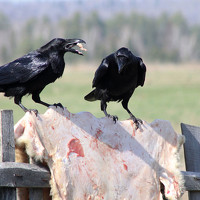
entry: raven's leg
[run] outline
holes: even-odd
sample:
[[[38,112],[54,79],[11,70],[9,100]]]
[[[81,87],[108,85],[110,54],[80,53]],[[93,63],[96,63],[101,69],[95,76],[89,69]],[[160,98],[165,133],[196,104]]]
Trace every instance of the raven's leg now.
[[[22,97],[20,96],[15,96],[14,99],[15,104],[19,105],[23,110],[25,112],[29,111],[27,108],[22,105],[21,101]]]
[[[57,107],[58,106],[62,108],[63,108],[62,104],[60,103],[51,105],[43,101],[41,101],[39,94],[41,92],[35,92],[37,93],[33,93],[32,96],[33,101],[35,101],[35,102],[43,105],[47,107],[52,106],[56,106]]]
[[[21,107],[24,112],[29,112],[33,111],[37,117],[38,111],[34,109],[30,109],[30,110],[26,108],[26,107],[22,105],[21,101],[22,97],[20,96],[15,96],[14,98],[14,102],[19,106]]]
[[[123,108],[128,112],[131,118],[134,122],[136,126],[136,129],[140,128],[139,127],[139,123],[143,124],[142,120],[135,117],[128,108],[128,106],[129,98],[125,99],[123,99],[122,104]]]
[[[29,110],[29,112],[33,111],[35,114],[36,116],[38,113],[38,111],[34,109],[32,110],[31,108],[30,110],[23,106],[21,102],[21,98],[23,97],[19,96],[15,96],[14,98],[14,102],[22,108],[24,112],[28,112]]]
[[[47,103],[40,100],[40,98],[39,93],[33,93],[32,96],[33,101],[35,101],[35,102],[43,105],[47,107],[48,107],[51,105]]]
[[[119,119],[118,118],[117,116],[113,116],[107,113],[106,109],[107,107],[107,105],[105,101],[101,100],[101,109],[104,113],[106,117],[111,118],[112,118],[115,123],[117,123],[115,122]]]

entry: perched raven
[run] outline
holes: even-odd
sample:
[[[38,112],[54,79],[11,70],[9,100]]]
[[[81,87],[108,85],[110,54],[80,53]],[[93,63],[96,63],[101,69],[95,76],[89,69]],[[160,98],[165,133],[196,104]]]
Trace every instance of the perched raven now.
[[[131,118],[135,123],[137,128],[139,127],[139,123],[142,123],[142,120],[136,118],[131,112],[128,108],[128,102],[134,91],[138,86],[143,86],[144,84],[146,71],[146,67],[141,58],[134,55],[127,48],[123,47],[114,53],[108,56],[102,60],[102,62],[96,71],[95,74],[92,85],[95,89],[83,98],[88,101],[92,101],[99,100],[101,101],[101,110],[104,112],[105,116],[112,118],[115,122],[119,118],[116,116],[109,115],[106,110],[107,106],[106,102],[113,101],[118,101],[118,102],[122,101],[122,105],[124,109],[128,112]]]
[[[73,49],[74,46],[78,46],[85,51],[81,43],[85,43],[85,41],[78,39],[69,39],[55,38],[45,45],[40,48],[25,55],[11,62],[0,67],[0,92],[6,93],[3,95],[9,97],[14,97],[14,102],[22,108],[25,112],[29,110],[21,104],[21,100],[24,95],[28,94],[32,94],[32,99],[36,102],[48,107],[51,105],[42,101],[41,101],[39,95],[46,85],[53,82],[58,78],[62,76],[65,67],[64,56],[65,52],[70,52],[78,54],[83,55],[79,50]]]

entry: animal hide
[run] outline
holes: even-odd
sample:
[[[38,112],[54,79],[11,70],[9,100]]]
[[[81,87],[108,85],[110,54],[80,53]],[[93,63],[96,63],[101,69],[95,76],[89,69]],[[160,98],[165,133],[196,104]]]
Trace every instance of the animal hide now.
[[[37,160],[45,161],[49,167],[51,174],[51,191],[53,199],[78,200],[154,200],[160,200],[164,197],[175,200],[180,197],[183,186],[182,178],[178,166],[178,151],[180,146],[184,141],[183,136],[176,134],[169,122],[162,120],[156,120],[149,124],[144,121],[140,128],[136,130],[132,120],[118,121],[115,125],[112,119],[104,118],[96,118],[91,113],[85,112],[73,114],[66,109],[51,107],[43,114],[38,114],[37,116],[33,113],[27,112],[23,118],[15,125],[15,132],[16,144],[18,147],[25,145],[27,154]]]

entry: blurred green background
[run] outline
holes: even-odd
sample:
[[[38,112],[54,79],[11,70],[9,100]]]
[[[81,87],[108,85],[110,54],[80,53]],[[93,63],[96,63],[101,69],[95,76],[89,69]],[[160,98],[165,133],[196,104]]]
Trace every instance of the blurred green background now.
[[[164,119],[170,121],[177,132],[180,133],[180,123],[182,122],[195,125],[199,125],[200,102],[199,98],[200,80],[200,68],[195,65],[191,66],[191,65],[166,64],[161,67],[156,64],[146,63],[147,67],[147,72],[146,81],[144,87],[138,87],[135,91],[129,103],[129,108],[137,117],[147,121],[147,122],[151,122],[155,119]],[[61,102],[70,112],[75,113],[85,111],[90,112],[97,117],[104,117],[104,113],[100,109],[100,101],[92,102],[84,101],[84,96],[91,91],[91,84],[96,68],[91,66],[91,67],[86,66],[86,64],[79,64],[81,65],[70,66],[66,66],[65,72],[62,78],[59,79],[54,83],[47,86],[40,95],[42,100],[51,104]],[[15,122],[21,118],[24,114],[21,108],[13,103],[13,99],[9,99],[1,95],[0,102],[1,109],[13,109]],[[130,117],[129,116],[120,103],[110,102],[107,109],[108,113],[118,115],[120,120],[124,120]],[[33,102],[31,96],[25,96],[22,100],[23,105],[29,108],[38,109],[40,113],[44,113],[47,108]]]

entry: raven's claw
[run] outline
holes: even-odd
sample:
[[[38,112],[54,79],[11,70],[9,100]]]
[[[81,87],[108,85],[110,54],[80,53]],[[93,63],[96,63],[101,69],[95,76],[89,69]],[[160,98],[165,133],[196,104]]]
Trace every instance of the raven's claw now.
[[[63,105],[60,103],[54,103],[53,106],[57,107],[55,108],[59,107],[63,109],[64,109]]]
[[[108,114],[107,116],[108,118],[112,118],[115,124],[118,120],[118,117],[116,115],[112,115]]]
[[[132,118],[132,119],[136,126],[136,130],[139,128],[140,124],[143,124],[143,121],[140,119],[136,118]]]
[[[37,118],[38,114],[38,110],[34,109],[28,109],[30,110],[26,110],[31,113],[32,111],[36,116]]]

